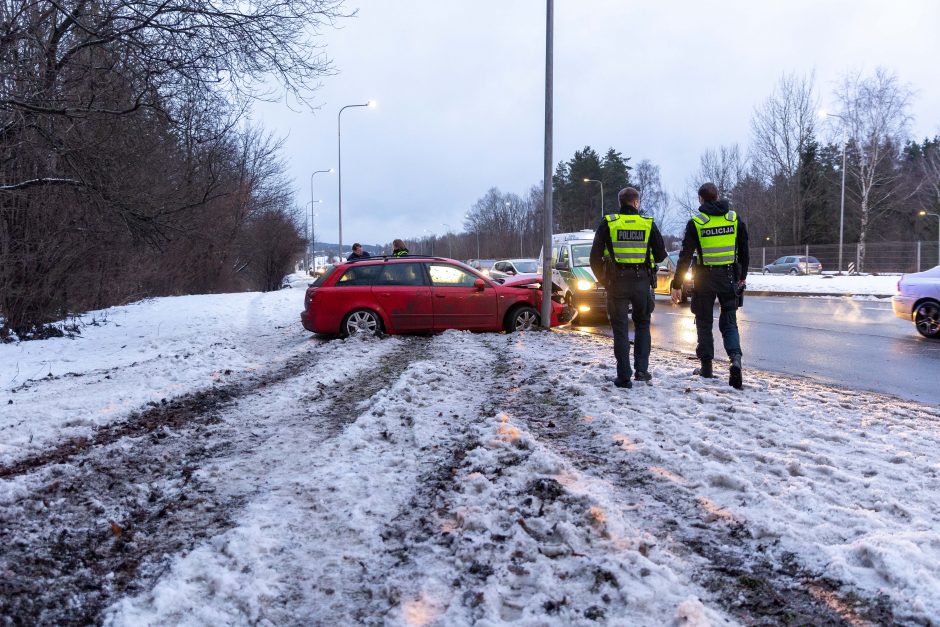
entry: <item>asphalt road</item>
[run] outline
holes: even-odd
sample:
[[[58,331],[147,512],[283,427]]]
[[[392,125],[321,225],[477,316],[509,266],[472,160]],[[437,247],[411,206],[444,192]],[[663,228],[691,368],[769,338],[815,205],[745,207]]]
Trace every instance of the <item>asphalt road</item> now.
[[[940,342],[921,338],[911,322],[894,317],[890,302],[858,301],[844,298],[758,297],[748,296],[737,317],[744,355],[745,374],[748,367],[800,376],[853,389],[867,389],[921,402],[940,403]],[[653,346],[679,351],[694,357],[696,342],[694,319],[688,305],[673,306],[667,297],[658,296],[652,327]],[[610,335],[610,330],[603,319],[580,320],[576,327]],[[714,332],[717,361],[725,358],[717,323],[718,311],[716,306]],[[690,360],[690,370],[697,364]]]

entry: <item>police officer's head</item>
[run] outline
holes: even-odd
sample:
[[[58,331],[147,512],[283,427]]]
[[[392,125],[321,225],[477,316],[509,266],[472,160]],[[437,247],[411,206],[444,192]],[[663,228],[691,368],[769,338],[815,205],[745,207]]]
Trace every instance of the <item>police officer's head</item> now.
[[[711,182],[707,182],[702,184],[698,191],[699,200],[700,204],[704,204],[718,201],[719,193],[717,186]]]
[[[633,187],[624,187],[618,194],[619,205],[621,209],[626,209],[631,208],[635,210],[639,208],[640,200],[640,194],[638,190]]]

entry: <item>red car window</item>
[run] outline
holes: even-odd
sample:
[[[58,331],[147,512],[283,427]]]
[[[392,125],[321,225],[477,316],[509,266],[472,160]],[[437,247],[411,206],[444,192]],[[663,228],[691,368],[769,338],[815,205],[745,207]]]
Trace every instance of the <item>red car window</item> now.
[[[378,275],[382,266],[374,263],[369,265],[356,265],[348,268],[342,276],[337,281],[335,285],[337,287],[370,286]]]
[[[458,267],[447,264],[436,264],[432,263],[429,267],[432,285],[436,287],[473,287],[476,281],[479,277],[468,272]]]
[[[382,266],[375,266],[383,268],[375,280],[374,285],[379,286],[421,286],[426,285],[425,273],[420,263],[389,263]]]

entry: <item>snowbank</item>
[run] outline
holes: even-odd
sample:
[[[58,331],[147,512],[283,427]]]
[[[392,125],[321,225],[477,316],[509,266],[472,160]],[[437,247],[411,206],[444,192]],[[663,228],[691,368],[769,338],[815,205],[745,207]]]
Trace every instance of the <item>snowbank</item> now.
[[[763,274],[752,272],[747,276],[747,290],[753,292],[787,292],[813,294],[839,294],[889,297],[895,293],[897,283],[901,275],[836,276],[827,274],[802,276]]]
[[[212,536],[174,554],[147,556],[154,579],[129,596],[114,595],[102,618],[108,624],[499,624],[552,624],[709,625],[764,616],[766,600],[813,608],[797,622],[826,622],[830,599],[855,601],[846,620],[927,624],[940,616],[940,463],[940,408],[873,394],[830,388],[810,381],[746,370],[744,391],[730,389],[721,363],[713,381],[691,375],[694,363],[683,355],[653,350],[654,384],[621,391],[611,384],[613,356],[610,340],[567,332],[502,335],[447,332],[440,336],[334,341],[313,340],[299,325],[302,289],[274,293],[165,298],[89,314],[82,337],[0,346],[0,392],[0,448],[0,466],[125,418],[143,405],[279,367],[301,353],[312,365],[214,409],[212,437],[223,439],[191,472],[192,483],[221,502],[242,504],[225,513],[232,521]],[[18,543],[41,542],[57,537],[55,515],[40,525],[28,501],[41,484],[66,481],[91,467],[79,456],[49,468],[0,480],[0,521],[19,528]],[[147,521],[175,510],[151,501],[152,485],[120,488],[124,504],[92,517],[101,528],[141,511],[137,540],[145,545]],[[103,467],[152,443],[145,437],[124,439],[86,451]],[[183,426],[163,428],[151,446],[164,446],[170,458],[195,437]],[[186,496],[189,482],[175,479],[164,487],[173,503]],[[890,614],[865,614],[883,606]]]

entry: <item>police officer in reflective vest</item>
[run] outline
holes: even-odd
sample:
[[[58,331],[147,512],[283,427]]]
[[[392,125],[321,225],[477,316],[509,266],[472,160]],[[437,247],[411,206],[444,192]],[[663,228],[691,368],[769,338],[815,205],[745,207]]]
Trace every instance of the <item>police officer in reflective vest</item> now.
[[[650,283],[655,280],[655,262],[662,262],[667,255],[661,234],[652,219],[639,215],[640,194],[634,187],[627,187],[619,191],[620,213],[605,216],[595,233],[590,259],[591,270],[606,290],[608,316],[614,336],[614,351],[617,367],[616,387],[632,388],[631,373],[637,380],[650,384],[652,377],[649,371],[649,358],[651,347],[650,322],[655,303]],[[635,334],[634,363],[635,374],[630,371],[629,313],[631,305]]]
[[[742,386],[742,353],[736,319],[739,295],[743,292],[749,263],[748,237],[745,225],[727,201],[719,198],[718,189],[713,183],[705,183],[698,190],[700,206],[687,224],[680,254],[672,284],[672,301],[677,304],[681,299],[682,279],[689,267],[693,255],[696,251],[699,259],[693,269],[695,289],[692,299],[692,311],[695,316],[698,343],[696,352],[702,366],[695,373],[707,378],[713,377],[712,363],[714,356],[713,330],[714,306],[716,298],[720,306],[719,327],[725,350],[730,360],[729,384],[740,390]]]

